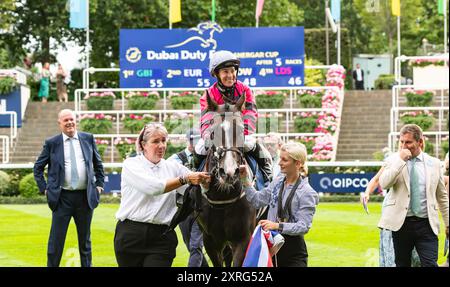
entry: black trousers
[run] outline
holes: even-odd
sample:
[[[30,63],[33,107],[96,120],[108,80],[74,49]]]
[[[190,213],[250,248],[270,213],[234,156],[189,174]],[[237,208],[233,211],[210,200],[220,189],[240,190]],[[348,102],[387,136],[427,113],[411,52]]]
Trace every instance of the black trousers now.
[[[92,264],[92,255],[90,235],[90,228],[93,214],[93,210],[89,206],[87,200],[87,190],[69,191],[62,189],[59,201],[56,210],[52,212],[52,218],[51,229],[48,243],[47,258],[47,267],[59,267],[64,248],[65,241],[68,228],[71,219],[73,216],[75,222],[78,238],[78,242],[81,264],[82,267],[90,267]]]
[[[364,90],[364,81],[355,81],[355,89],[358,90]]]
[[[438,237],[434,233],[429,223],[428,218],[420,218],[412,216],[413,217],[407,217],[402,227],[397,232],[392,232],[395,256],[395,262],[397,267],[411,267],[411,254],[414,247],[415,247],[418,253],[422,267],[438,267],[437,263],[438,257]]]
[[[274,264],[278,267],[307,267],[308,256],[306,244],[303,236],[291,236],[282,234],[285,240],[284,245],[280,249],[273,260]]]
[[[157,225],[126,220],[117,222],[114,239],[114,248],[117,262],[119,267],[170,267],[176,254],[176,248],[178,241],[175,231],[172,230],[166,233],[168,225]]]

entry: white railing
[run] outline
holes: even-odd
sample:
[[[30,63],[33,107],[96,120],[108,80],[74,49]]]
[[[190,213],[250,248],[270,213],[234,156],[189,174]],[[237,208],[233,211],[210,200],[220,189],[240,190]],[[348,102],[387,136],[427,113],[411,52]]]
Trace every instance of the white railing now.
[[[438,131],[424,131],[423,134],[425,136],[435,136],[435,156],[438,157],[439,155],[439,149],[442,142],[442,136],[449,136],[449,131],[445,129],[446,119],[443,112],[449,112],[449,107],[396,107],[391,109],[391,113],[390,132],[388,138],[388,146],[391,151],[394,152],[397,150],[397,139],[400,134],[397,130],[398,125],[400,116],[400,112],[405,111],[438,111],[438,120],[437,125]]]
[[[126,110],[125,93],[134,92],[163,92],[163,110],[167,110],[167,102],[168,92],[175,91],[203,91],[206,89],[203,87],[201,88],[135,88],[110,88],[76,89],[74,93],[75,111],[81,111],[81,95],[84,94],[99,92],[106,92],[121,93],[121,110],[124,111]],[[319,87],[260,87],[256,88],[251,86],[251,89],[255,91],[260,90],[289,90],[289,100],[290,108],[292,108],[298,92],[293,91],[306,90],[334,90],[338,92],[342,98],[343,92],[338,87],[332,86],[321,86]]]
[[[0,135],[0,139],[2,140],[2,163],[8,163],[9,161],[10,150],[9,149],[9,142],[10,140],[8,136],[4,135]]]
[[[205,88],[180,88],[176,89],[170,88],[129,88],[125,89],[119,88],[113,88],[91,89],[85,88],[75,90],[74,96],[75,98],[75,112],[78,114],[91,114],[105,112],[117,115],[116,119],[117,123],[116,128],[116,133],[119,134],[118,114],[145,113],[158,113],[160,123],[165,119],[168,113],[200,113],[200,110],[167,110],[167,100],[168,92],[173,91],[204,91]],[[259,109],[258,113],[269,112],[286,112],[286,132],[289,132],[289,123],[294,120],[294,113],[299,112],[311,112],[332,111],[337,112],[337,129],[333,138],[333,152],[332,161],[336,160],[336,153],[341,120],[342,114],[344,95],[344,91],[334,86],[324,86],[320,87],[263,87],[253,88],[254,91],[261,90],[289,90],[289,109]],[[338,111],[331,109],[294,109],[293,106],[299,90],[310,90],[312,89],[320,91],[334,90],[339,94],[340,104]],[[121,94],[121,109],[112,111],[81,111],[81,96],[84,94],[88,94],[92,92],[117,92]],[[130,111],[125,109],[125,93],[132,92],[149,92],[152,91],[163,92],[163,110],[152,110],[146,111],[142,110],[138,111],[136,110]]]
[[[137,138],[139,136],[136,134],[94,134],[95,139],[106,139],[106,138],[110,139],[109,143],[110,151],[111,151],[110,156],[110,162],[113,163],[115,159],[114,158],[114,141],[117,139]],[[290,139],[294,139],[300,137],[308,137],[321,136],[326,133],[277,133],[284,141],[288,141]],[[171,138],[172,139],[185,139],[186,135],[184,134],[169,134],[169,142]],[[268,134],[257,133],[253,135],[256,137],[263,137]]]
[[[402,63],[411,60],[444,60],[447,67],[448,65],[449,53],[441,55],[435,56],[401,56],[395,58],[394,67],[395,78],[397,85],[392,86],[392,104],[390,116],[390,132],[388,136],[388,141],[389,149],[393,152],[397,150],[396,138],[400,135],[397,131],[400,113],[402,111],[438,111],[438,131],[424,132],[424,136],[435,136],[435,153],[438,157],[442,136],[450,134],[444,128],[445,119],[444,112],[448,112],[448,107],[445,103],[446,93],[444,92],[449,90],[448,85],[444,88],[440,87],[412,85],[402,85],[402,77],[401,73]],[[403,89],[426,90],[440,91],[440,107],[400,107],[400,103],[399,98]]]
[[[17,137],[17,131],[18,127],[17,120],[17,112],[13,111],[5,111],[1,112],[0,110],[0,116],[3,115],[9,115],[10,117],[10,124],[11,122],[10,130],[10,134],[9,138],[10,142],[10,147],[13,147],[14,141]]]
[[[439,95],[440,105],[442,107],[446,107],[445,100],[445,91],[447,91],[450,89],[444,89],[440,88],[436,89],[433,89],[429,87],[423,87],[412,85],[394,85],[392,88],[392,107],[399,107],[399,102],[400,94],[402,89],[426,90],[440,91],[440,97]]]
[[[397,57],[395,58],[394,67],[395,81],[396,79],[397,84],[401,85],[401,77],[402,79],[401,72],[401,67],[402,63],[411,60],[423,59],[424,60],[447,60],[447,63],[449,59],[449,55],[447,52],[447,54],[436,56],[404,56]]]

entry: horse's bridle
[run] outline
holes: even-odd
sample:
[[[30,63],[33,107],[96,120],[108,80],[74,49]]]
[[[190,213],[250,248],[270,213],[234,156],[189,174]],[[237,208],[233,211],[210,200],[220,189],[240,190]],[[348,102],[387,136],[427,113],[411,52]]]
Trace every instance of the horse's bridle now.
[[[214,166],[211,170],[211,174],[214,176],[220,176],[218,175],[219,169],[219,165],[220,161],[227,152],[233,152],[238,154],[239,158],[239,165],[245,164],[244,155],[242,150],[238,148],[234,147],[226,148],[218,147],[220,148],[215,148],[213,155],[215,161],[215,165]],[[208,202],[211,206],[218,205],[224,205],[233,203],[245,196],[245,192],[243,191],[242,191],[239,196],[236,197],[228,200],[213,200],[209,199],[207,195],[203,193],[203,195]]]

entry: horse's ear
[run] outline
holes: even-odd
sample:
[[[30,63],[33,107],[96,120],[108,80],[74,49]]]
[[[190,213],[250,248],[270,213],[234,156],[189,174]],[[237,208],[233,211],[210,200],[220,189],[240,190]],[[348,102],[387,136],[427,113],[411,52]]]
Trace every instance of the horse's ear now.
[[[208,105],[207,108],[208,111],[217,111],[218,107],[217,103],[211,98],[208,90],[206,90],[206,94],[207,104]]]
[[[238,111],[242,111],[243,109],[246,98],[246,95],[245,90],[243,93],[236,103],[236,105],[235,106]]]

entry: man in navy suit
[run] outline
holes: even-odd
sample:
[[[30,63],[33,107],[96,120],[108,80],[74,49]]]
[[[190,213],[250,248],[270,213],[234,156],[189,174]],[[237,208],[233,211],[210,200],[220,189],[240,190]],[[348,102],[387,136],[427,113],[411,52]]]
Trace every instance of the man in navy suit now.
[[[49,207],[52,211],[52,221],[47,253],[47,267],[59,267],[62,255],[68,226],[73,216],[77,229],[81,266],[89,268],[92,264],[92,258],[90,234],[90,227],[94,208],[98,206],[100,194],[103,190],[104,182],[104,174],[102,162],[92,134],[77,132],[75,116],[72,110],[64,109],[58,113],[58,123],[62,133],[47,139],[44,144],[43,149],[34,166],[34,177],[41,193],[46,195]],[[48,164],[48,179],[46,183],[44,176],[44,169]]]

